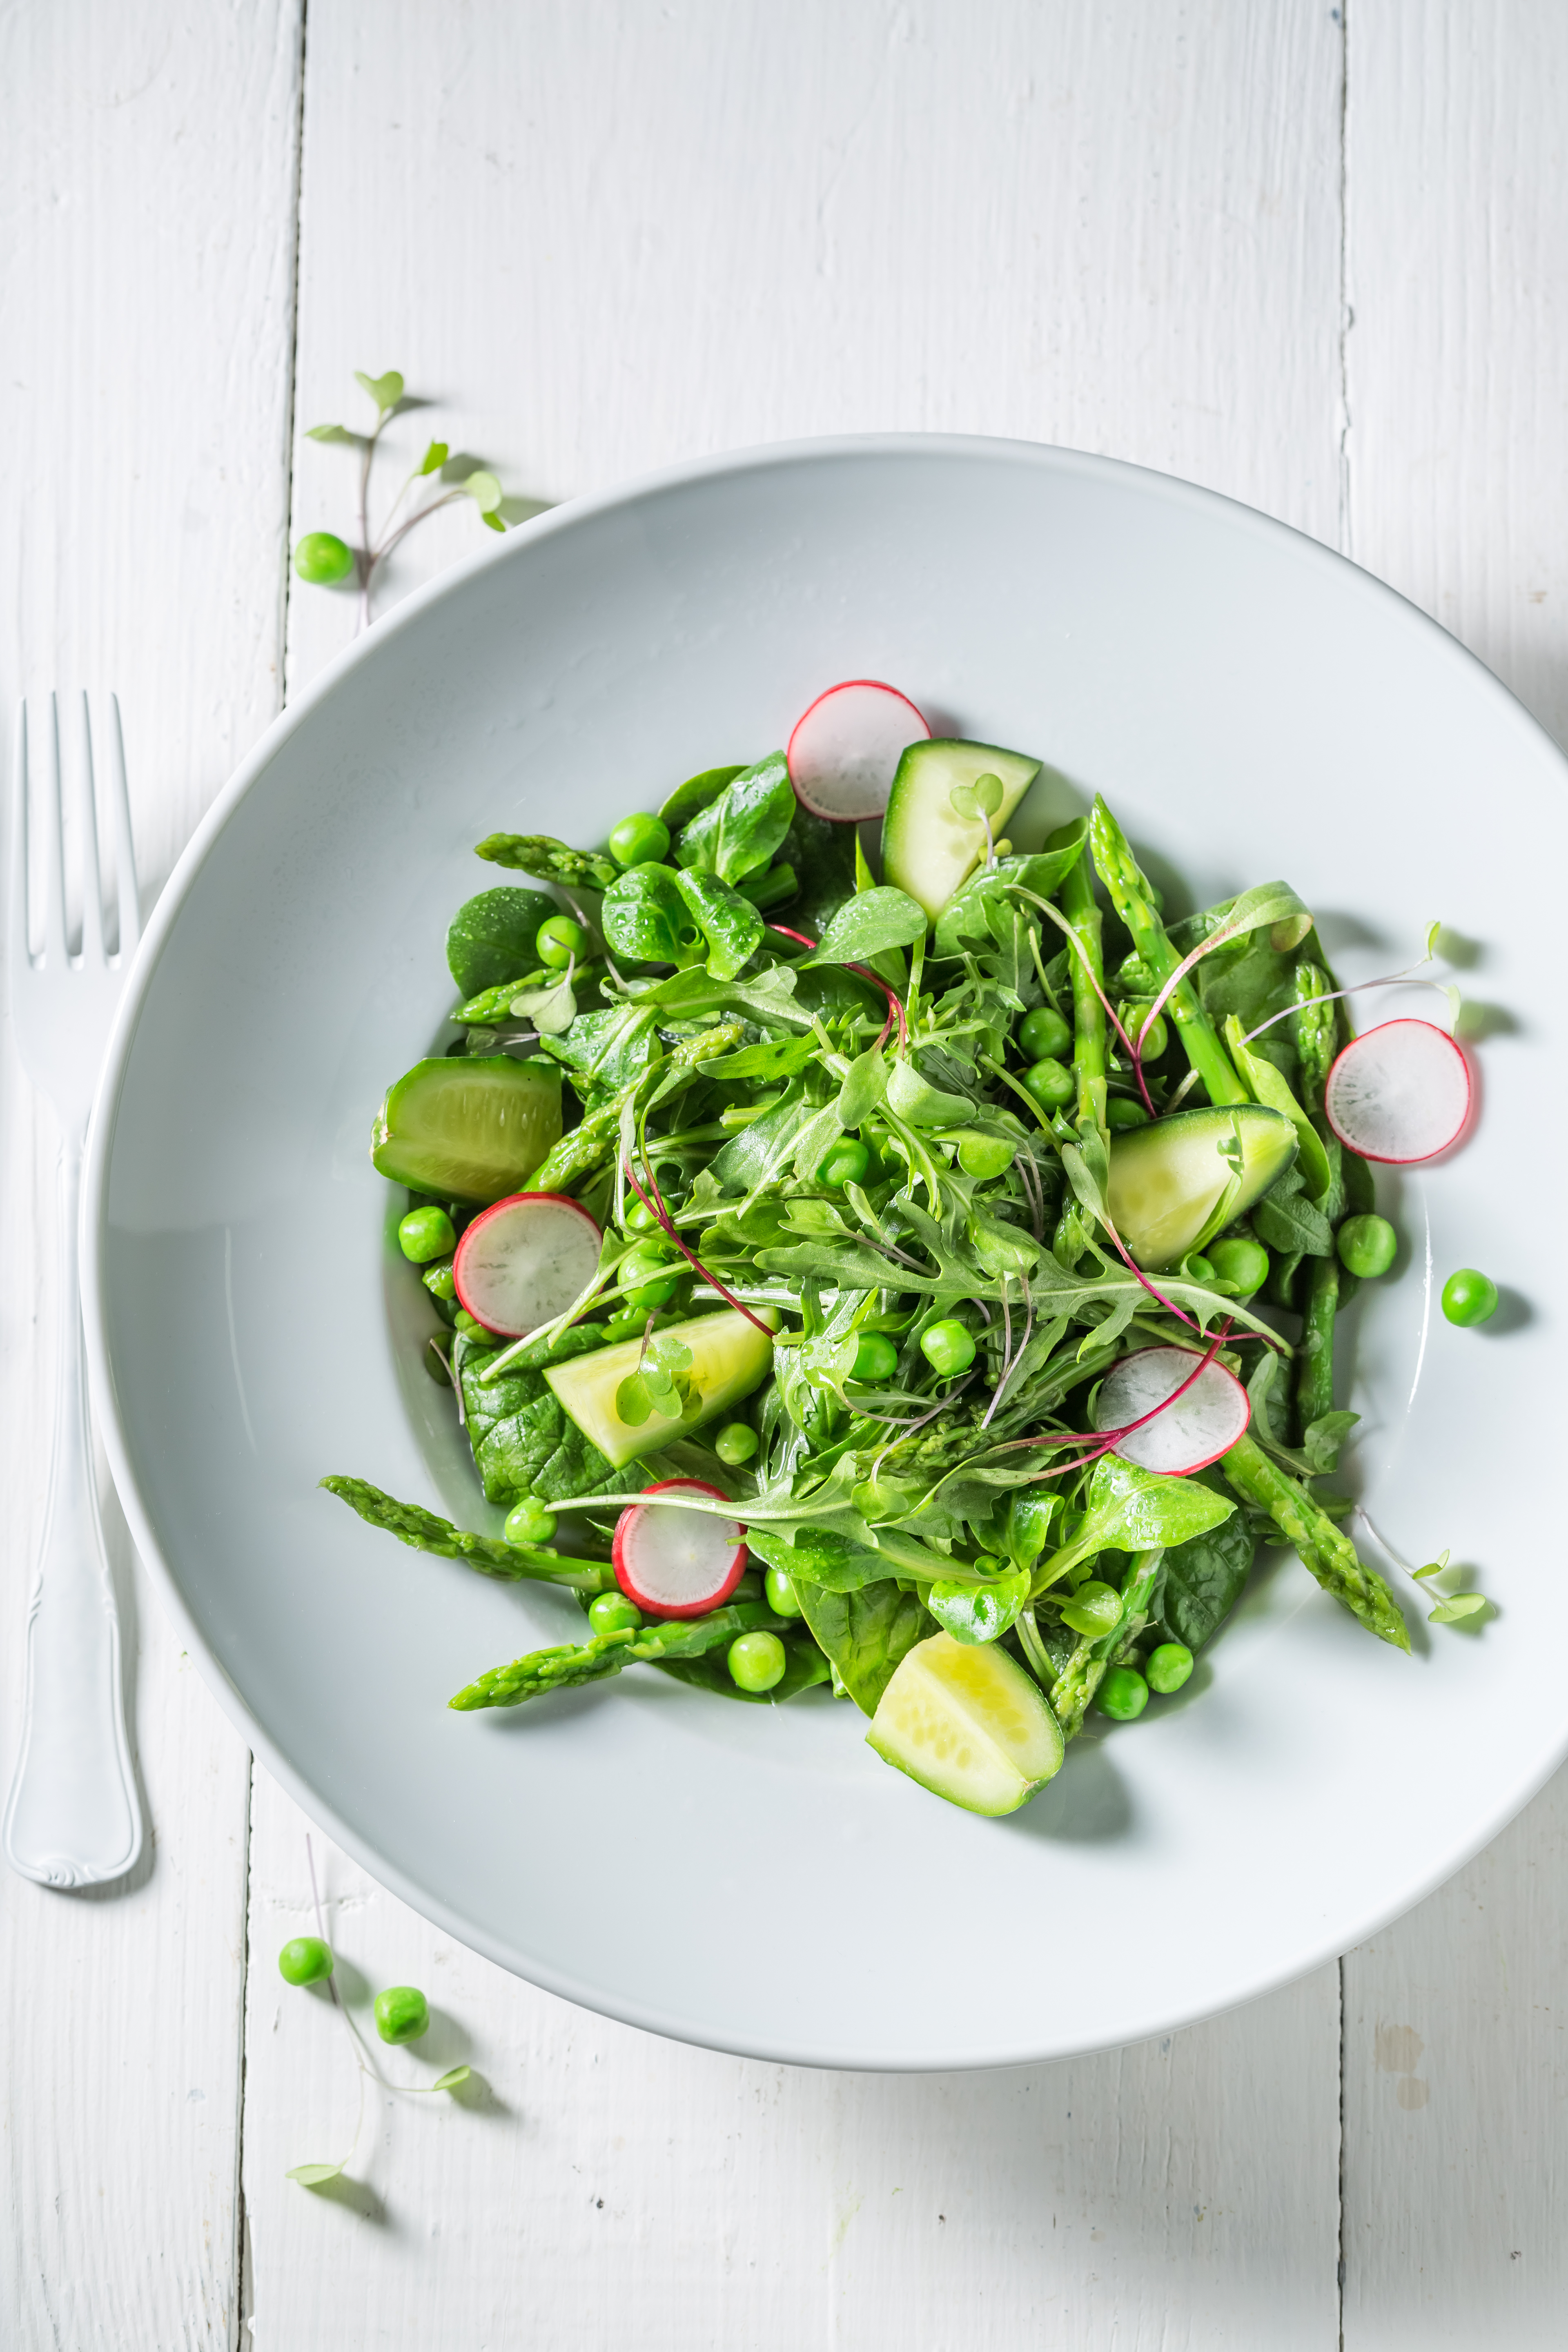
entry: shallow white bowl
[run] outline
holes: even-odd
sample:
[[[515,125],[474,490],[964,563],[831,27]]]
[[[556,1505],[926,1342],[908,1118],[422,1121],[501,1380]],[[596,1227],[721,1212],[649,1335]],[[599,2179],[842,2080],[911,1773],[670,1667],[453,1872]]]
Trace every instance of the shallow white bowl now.
[[[112,1465],[137,1539],[224,1705],[272,1770],[381,1879],[465,1941],[552,1990],[643,2026],[742,2053],[859,2068],[986,2066],[1131,2041],[1254,1996],[1350,1946],[1440,1882],[1510,1819],[1568,1747],[1552,1475],[1564,1257],[1542,1243],[1538,1171],[1562,1166],[1562,1096],[1537,1024],[1561,992],[1554,933],[1527,914],[1527,879],[1564,870],[1563,761],[1494,678],[1410,605],[1313,542],[1213,495],[1106,460],[997,442],[902,438],[801,446],[703,464],[544,517],[397,610],[278,721],[211,812],[158,907],[123,1007],[100,1101],[86,1210],[89,1345]],[[648,1672],[511,1713],[454,1717],[445,1700],[478,1672],[582,1624],[565,1597],[493,1584],[366,1528],[314,1483],[337,1470],[489,1527],[447,1404],[417,1360],[426,1302],[391,1239],[398,1202],[367,1160],[370,1120],[386,1084],[443,1034],[445,923],[463,898],[504,877],[470,854],[492,828],[542,829],[586,843],[698,768],[763,754],[826,682],[862,674],[894,680],[944,730],[1031,750],[1050,764],[1020,838],[1104,792],[1167,886],[1194,906],[1282,873],[1319,911],[1331,953],[1356,977],[1411,961],[1435,916],[1466,937],[1484,998],[1479,1126],[1445,1164],[1379,1181],[1407,1242],[1398,1272],[1352,1309],[1363,1433],[1352,1470],[1377,1527],[1416,1565],[1445,1546],[1500,1605],[1479,1635],[1433,1627],[1409,1585],[1415,1656],[1379,1645],[1276,1553],[1182,1698],[1077,1744],[1058,1780],[1018,1816],[990,1823],[942,1806],[874,1759],[854,1710],[816,1696],[780,1710],[729,1706]],[[1478,1262],[1514,1293],[1491,1328],[1462,1333],[1436,1316],[1433,1282]]]

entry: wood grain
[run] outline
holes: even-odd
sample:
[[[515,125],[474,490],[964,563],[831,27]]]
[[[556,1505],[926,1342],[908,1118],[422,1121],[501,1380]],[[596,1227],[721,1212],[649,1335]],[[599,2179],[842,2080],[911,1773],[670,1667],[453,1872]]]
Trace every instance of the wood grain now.
[[[0,143],[0,405],[9,453],[9,559],[0,574],[0,677],[5,692],[103,683],[121,691],[142,873],[155,886],[232,763],[276,710],[286,498],[299,32],[293,0],[252,0],[225,10],[128,9],[89,0],[67,10],[10,9],[0,16],[0,85],[7,93],[8,134]],[[4,2142],[0,2153],[0,2340],[22,2352],[230,2345],[237,2321],[237,2174],[247,1759],[132,1569],[122,1522],[110,1512],[135,1688],[134,1736],[153,1839],[126,1888],[65,1896],[7,1875],[0,1884]],[[23,1596],[40,1524],[55,1324],[55,1136],[48,1112],[37,1115],[9,1045],[0,1068],[0,1188],[9,1246],[0,1307],[0,1478],[7,1500],[0,1635],[0,1768],[8,1782],[19,1708]]]

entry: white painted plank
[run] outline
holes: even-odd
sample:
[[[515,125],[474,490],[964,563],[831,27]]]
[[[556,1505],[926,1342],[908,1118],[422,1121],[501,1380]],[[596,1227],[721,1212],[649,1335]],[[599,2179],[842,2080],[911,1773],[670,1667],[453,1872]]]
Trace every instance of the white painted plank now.
[[[1347,169],[1351,327],[1346,341],[1351,551],[1412,597],[1491,665],[1560,739],[1568,741],[1568,692],[1560,653],[1568,589],[1568,480],[1556,390],[1568,362],[1568,317],[1562,258],[1568,213],[1568,163],[1561,132],[1568,97],[1568,16],[1534,0],[1387,0],[1351,11]],[[1352,2352],[1498,2343],[1518,2352],[1561,2343],[1567,2276],[1554,2185],[1568,2152],[1568,2063],[1559,1995],[1568,1917],[1563,1889],[1568,1785],[1560,1776],[1499,1842],[1437,1896],[1346,1960],[1345,2346]]]
[[[302,1814],[258,1767],[254,1801],[246,2179],[258,2352],[334,2352],[346,2340],[448,2352],[527,2341],[532,2352],[797,2352],[802,2344],[849,2344],[861,2352],[944,2352],[963,2344],[1047,2342],[1065,2352],[1268,2345],[1275,2352],[1329,2352],[1336,2336],[1338,1985],[1333,1969],[1219,2022],[1102,2058],[989,2075],[883,2078],[773,2067],[685,2048],[607,2022],[521,1985],[433,1930],[315,1834],[326,1922],[351,2006],[395,2084],[428,2083],[456,2062],[480,2069],[489,2089],[457,2099],[371,2095],[350,2182],[313,2192],[284,2180],[290,2165],[341,2158],[355,2128],[359,2084],[352,2046],[321,1991],[288,1989],[275,1969],[277,1949],[312,1925]],[[438,2015],[426,2042],[381,2053],[368,2021],[374,1990],[417,1982]]]
[[[299,38],[296,0],[174,12],[89,0],[67,10],[10,9],[0,21],[0,83],[10,98],[8,137],[0,144],[0,410],[9,463],[10,560],[0,581],[0,675],[5,691],[102,682],[121,690],[142,869],[160,880],[201,809],[278,705],[279,554],[284,529]],[[0,1972],[11,2006],[0,2062],[5,2132],[0,2161],[0,2332],[8,2348],[229,2346],[237,2322],[236,2168],[247,1760],[132,1566],[122,1522],[112,1513],[135,1685],[135,1738],[153,1843],[128,1888],[82,1899],[0,1876]],[[22,1596],[39,1528],[54,1328],[55,1139],[47,1112],[37,1119],[8,1044],[0,1068],[0,1173],[9,1244],[0,1307],[0,1480],[7,1499],[0,1638],[0,1770],[9,1779],[20,1697]]]
[[[1109,450],[1215,484],[1334,541],[1339,521],[1339,29],[1329,13],[1064,5],[738,7],[711,0],[668,12],[611,0],[448,11],[428,0],[313,0],[303,174],[299,424],[359,420],[351,370],[396,367],[438,404],[393,428],[406,464],[433,434],[496,462],[509,488],[553,499],[702,450],[799,434],[899,427],[1014,434]],[[943,2347],[976,2337],[1089,2347],[1274,2343],[1328,2352],[1335,2338],[1338,2007],[1334,1972],[1169,2045],[1006,2078],[906,2082],[785,2073],[649,2041],[548,2000],[460,1950],[333,1857],[334,1933],[367,1978],[418,1980],[457,2021],[436,2054],[472,2056],[503,2104],[478,2113],[377,2101],[353,2168],[361,2188],[313,2196],[282,2179],[290,2163],[341,2155],[353,2126],[356,2081],[335,2020],[272,1973],[277,1945],[305,1925],[300,1817],[257,1774],[245,2179],[255,2342],[302,2352],[353,2337],[395,2345],[780,2347],[813,2341]],[[347,524],[353,484],[348,453],[297,439],[294,530]],[[353,632],[351,599],[297,588],[290,602],[289,677],[297,691]],[[479,542],[466,511],[408,541],[387,601]],[[395,2053],[388,2068],[428,2080],[437,2060]]]

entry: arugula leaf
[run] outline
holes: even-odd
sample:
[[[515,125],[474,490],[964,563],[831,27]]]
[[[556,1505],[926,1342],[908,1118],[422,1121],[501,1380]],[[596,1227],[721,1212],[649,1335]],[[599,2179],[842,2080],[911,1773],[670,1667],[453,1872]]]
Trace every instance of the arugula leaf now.
[[[1089,830],[1088,818],[1077,820],[1068,840],[1050,851],[1010,856],[998,861],[991,869],[979,871],[962,886],[938,917],[933,941],[935,958],[952,958],[961,953],[963,940],[989,937],[991,913],[1006,906],[1009,887],[1019,887],[1043,898],[1052,898],[1081,855]]]
[[[888,1078],[886,1092],[889,1109],[913,1126],[939,1127],[967,1124],[974,1109],[973,1097],[934,1087],[921,1074],[911,1059],[901,1057],[895,1061]]]
[[[1298,1162],[1285,1172],[1248,1213],[1258,1238],[1278,1253],[1325,1256],[1332,1255],[1334,1244],[1332,1232],[1321,1212],[1304,1195],[1302,1170]]]
[[[898,1664],[908,1652],[935,1629],[931,1617],[919,1601],[890,1578],[845,1592],[831,1591],[792,1571],[796,1596],[814,1638],[835,1667],[847,1691],[866,1716],[872,1716]]]
[[[592,1087],[618,1088],[638,1078],[659,1055],[660,1046],[653,1032],[653,1013],[634,1003],[579,1014],[564,1034],[542,1035],[542,1050],[566,1066],[580,1094]]]
[[[1337,1467],[1340,1447],[1344,1438],[1361,1418],[1359,1414],[1347,1411],[1331,1411],[1314,1420],[1304,1432],[1301,1449],[1307,1460],[1310,1475],[1315,1476],[1331,1475]]]
[[[581,852],[551,836],[494,833],[475,845],[475,855],[489,862],[525,872],[536,877],[571,887],[607,889],[621,871],[613,858],[603,854]]]
[[[708,969],[711,976],[722,981],[732,980],[763,942],[765,926],[756,908],[716,876],[694,868],[675,877],[680,896],[703,933],[709,947]],[[607,913],[613,890],[605,901]]]
[[[675,851],[682,867],[706,869],[731,885],[769,865],[792,827],[797,804],[782,750],[737,774],[711,803],[686,824]]]
[[[889,1090],[889,1067],[881,1048],[872,1047],[852,1062],[843,1079],[835,1108],[840,1127],[847,1131],[858,1129],[878,1108]]]
[[[799,1087],[792,1087],[777,1104],[742,1129],[719,1150],[709,1166],[714,1180],[727,1192],[749,1192],[773,1177],[791,1156],[797,1136],[815,1114]]]
[[[867,962],[890,950],[909,945],[925,935],[926,919],[923,909],[904,892],[890,886],[882,886],[857,894],[836,913],[821,935],[815,954],[806,960],[807,966]]]

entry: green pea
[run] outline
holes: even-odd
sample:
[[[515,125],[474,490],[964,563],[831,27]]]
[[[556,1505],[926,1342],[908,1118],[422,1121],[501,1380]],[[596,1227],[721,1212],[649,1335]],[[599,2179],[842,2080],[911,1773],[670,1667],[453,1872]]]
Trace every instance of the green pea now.
[[[788,1572],[778,1568],[769,1568],[764,1578],[764,1591],[767,1601],[775,1615],[789,1618],[800,1618],[804,1613]]]
[[[1444,1315],[1451,1323],[1463,1328],[1470,1328],[1484,1322],[1494,1313],[1499,1303],[1499,1294],[1496,1285],[1479,1270],[1467,1268],[1457,1271],[1445,1284],[1441,1300]]]
[[[1164,1643],[1156,1647],[1144,1662],[1144,1671],[1150,1688],[1158,1694],[1166,1695],[1178,1691],[1191,1676],[1194,1664],[1194,1654],[1186,1645],[1179,1643]]]
[[[959,1137],[957,1148],[959,1164],[966,1174],[978,1181],[989,1181],[1002,1176],[1012,1164],[1015,1155],[1015,1146],[1004,1139],[971,1131]]]
[[[1147,1035],[1140,1036],[1152,1004],[1152,1001],[1129,1001],[1121,1007],[1120,1017],[1130,1042],[1138,1047],[1141,1059],[1152,1061],[1159,1059],[1165,1052],[1168,1043],[1168,1033],[1163,1014],[1159,1015],[1149,1026]]]
[[[1028,1012],[1020,1023],[1016,1034],[1019,1049],[1032,1063],[1045,1058],[1060,1058],[1066,1054],[1072,1041],[1072,1033],[1068,1023],[1057,1010],[1047,1004]]]
[[[478,1341],[489,1341],[494,1339],[495,1335],[465,1309],[459,1308],[454,1318],[455,1328]]]
[[[431,2021],[427,2001],[422,1991],[409,1985],[388,1988],[376,1995],[374,2005],[374,2022],[381,2040],[390,2044],[401,2044],[418,2039],[427,2032]]]
[[[668,1271],[671,1258],[675,1254],[663,1235],[651,1235],[634,1245],[619,1261],[616,1272],[624,1289],[634,1292],[644,1284],[658,1279]]]
[[[1106,1118],[1107,1129],[1113,1134],[1149,1123],[1149,1113],[1142,1104],[1128,1097],[1113,1096],[1108,1098]]]
[[[713,1447],[721,1461],[731,1466],[740,1466],[752,1459],[759,1451],[760,1439],[756,1431],[744,1423],[738,1422],[728,1424],[720,1431]]]
[[[670,845],[669,828],[658,817],[637,812],[620,821],[609,835],[609,849],[617,864],[624,868],[645,863],[656,863],[664,860]]]
[[[519,1500],[509,1512],[503,1526],[503,1538],[509,1544],[527,1548],[548,1546],[552,1543],[556,1531],[556,1517],[537,1497],[527,1496]]]
[[[623,1222],[624,1228],[629,1232],[645,1232],[657,1229],[661,1230],[658,1214],[652,1206],[634,1195],[627,1204]]]
[[[777,1684],[784,1675],[788,1655],[778,1635],[763,1630],[742,1634],[730,1645],[727,1654],[728,1670],[738,1687],[750,1692],[764,1692]]]
[[[863,1181],[870,1166],[870,1154],[866,1145],[854,1138],[846,1137],[832,1146],[817,1169],[817,1181],[827,1185],[837,1187]]]
[[[590,1601],[587,1613],[590,1628],[596,1636],[621,1631],[637,1629],[643,1622],[642,1611],[626,1596],[618,1591],[600,1592]]]
[[[1096,1704],[1100,1711],[1117,1720],[1132,1720],[1141,1715],[1147,1705],[1150,1694],[1149,1685],[1142,1675],[1131,1667],[1112,1666],[1106,1674],[1098,1691]]]
[[[291,1939],[281,1948],[277,1959],[280,1973],[290,1986],[302,1987],[330,1977],[334,1968],[333,1956],[328,1944],[319,1937],[306,1936]]]
[[[591,945],[589,935],[582,926],[567,917],[552,917],[541,925],[537,935],[535,950],[542,964],[553,968],[564,968],[574,957],[581,961]]]
[[[1346,1218],[1337,1232],[1337,1250],[1341,1260],[1349,1272],[1362,1278],[1375,1278],[1386,1273],[1394,1263],[1397,1251],[1397,1235],[1391,1223],[1378,1214],[1363,1213]]]
[[[1187,1279],[1201,1285],[1207,1285],[1213,1281],[1215,1270],[1210,1259],[1200,1254],[1192,1254],[1184,1262],[1183,1270]]]
[[[422,1283],[433,1296],[445,1300],[451,1300],[456,1295],[454,1272],[450,1257],[426,1266],[421,1276]]]
[[[641,1323],[649,1313],[668,1305],[679,1290],[683,1278],[683,1270],[678,1270],[661,1277],[646,1282],[629,1293],[626,1301]]]
[[[1247,1297],[1260,1288],[1268,1276],[1270,1262],[1268,1254],[1261,1244],[1247,1234],[1215,1241],[1205,1252],[1216,1277],[1235,1285],[1238,1296]]]
[[[351,548],[337,535],[323,530],[304,534],[295,545],[293,562],[297,575],[309,584],[332,585],[346,577],[354,567],[354,556]]]
[[[973,1362],[977,1350],[975,1339],[968,1328],[955,1318],[945,1318],[932,1324],[922,1335],[920,1343],[921,1351],[940,1376],[947,1379],[963,1371]]]
[[[893,1340],[885,1334],[875,1332],[865,1332],[860,1335],[850,1376],[858,1381],[881,1383],[892,1377],[898,1366],[898,1349]]]
[[[1119,966],[1114,976],[1117,986],[1128,996],[1135,998],[1152,995],[1157,984],[1153,971],[1134,951],[1129,954]]]
[[[610,1317],[604,1327],[608,1339],[612,1344],[640,1336],[647,1319],[646,1315],[639,1316],[635,1308],[626,1307]]]
[[[414,1263],[422,1264],[450,1254],[455,1247],[456,1234],[451,1220],[445,1210],[434,1205],[426,1205],[410,1211],[401,1220],[398,1226],[398,1241],[404,1255]]]
[[[1025,1089],[1047,1111],[1063,1108],[1074,1098],[1076,1084],[1071,1073],[1062,1062],[1053,1057],[1046,1057],[1037,1062],[1023,1074],[1021,1082]]]

